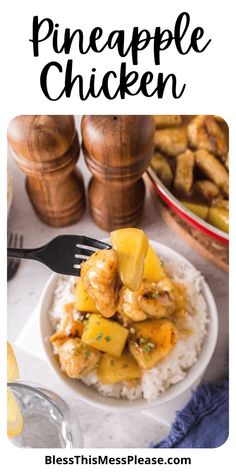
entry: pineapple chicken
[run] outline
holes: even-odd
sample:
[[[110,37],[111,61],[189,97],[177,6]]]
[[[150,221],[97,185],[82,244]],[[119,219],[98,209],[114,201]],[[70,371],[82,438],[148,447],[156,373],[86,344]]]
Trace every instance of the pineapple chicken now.
[[[79,378],[87,374],[92,370],[93,370],[100,360],[101,354],[99,351],[82,343],[80,338],[69,338],[62,344],[58,344],[58,350],[59,362],[62,370],[71,378]]]
[[[96,252],[85,261],[81,266],[81,278],[87,291],[94,301],[97,309],[104,317],[110,317],[115,314],[117,307],[120,284],[118,273],[118,265],[116,252],[113,250],[101,250]]]
[[[114,231],[110,234],[111,238],[112,244],[117,254],[118,262],[118,268],[122,284],[129,289],[133,291],[138,290],[142,281],[145,261],[147,254],[149,245],[147,236],[145,234],[142,230],[135,228],[125,228]]]
[[[108,354],[103,354],[98,369],[98,375],[99,379],[102,384],[114,384],[123,381],[128,381],[137,379],[142,376],[142,371],[138,364],[134,358],[128,350],[123,352],[119,358],[112,356]]]
[[[129,342],[129,348],[131,353],[134,357],[141,368],[148,370],[152,368],[169,354],[175,345],[178,339],[178,332],[174,324],[170,320],[164,319],[159,320],[149,320],[134,324],[135,333]]]
[[[226,137],[214,117],[210,115],[198,115],[192,120],[188,126],[188,135],[191,146],[196,149],[203,149],[211,153],[214,153],[219,156],[224,163],[227,155],[228,149]]]
[[[73,313],[74,309],[74,303],[68,303],[64,305],[64,315],[61,319],[60,326],[58,330],[49,338],[52,343],[59,342],[63,343],[67,338],[68,340],[68,336],[75,337],[79,337],[82,335],[84,327],[83,322],[80,320],[74,319]]]
[[[114,321],[108,320],[97,314],[91,314],[86,324],[86,326],[82,336],[82,342],[95,348],[103,352],[106,352],[114,356],[119,357],[121,354],[124,348],[129,332],[126,328],[122,326],[118,323]]]
[[[101,384],[114,384],[120,382],[138,382],[143,374],[143,370],[151,369],[169,354],[177,342],[180,330],[177,329],[177,322],[182,315],[179,325],[183,324],[187,301],[187,294],[185,288],[176,283],[167,275],[163,263],[150,245],[144,232],[135,228],[128,228],[111,232],[111,238],[114,249],[106,250],[100,250],[90,256],[81,266],[81,277],[77,279],[74,303],[69,303],[64,306],[64,313],[57,331],[50,337],[62,371],[71,378],[79,379],[95,369]]]
[[[136,322],[144,320],[148,318],[162,318],[170,316],[178,309],[183,307],[179,307],[181,295],[178,290],[178,289],[171,280],[166,277],[166,278],[157,283],[144,280],[141,285],[140,289],[136,292],[133,292],[126,288],[122,288],[118,309],[119,314],[125,318],[126,317]]]
[[[155,133],[154,139],[155,147],[161,152],[171,157],[174,157],[181,153],[185,152],[188,146],[188,142],[187,129],[184,127],[177,127],[179,128],[161,129],[162,130],[157,129]]]

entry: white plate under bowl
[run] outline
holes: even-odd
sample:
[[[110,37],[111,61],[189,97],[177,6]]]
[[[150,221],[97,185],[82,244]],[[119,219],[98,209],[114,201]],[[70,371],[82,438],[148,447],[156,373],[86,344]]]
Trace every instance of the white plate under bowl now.
[[[125,399],[120,399],[102,396],[92,387],[85,385],[82,381],[69,378],[62,372],[54,356],[51,344],[49,338],[53,331],[48,315],[58,278],[58,274],[53,274],[48,281],[43,291],[39,304],[39,313],[41,340],[50,366],[63,383],[77,394],[79,399],[99,408],[104,409],[123,412],[126,411],[144,410],[158,407],[174,399],[188,390],[201,378],[213,355],[217,340],[218,330],[218,319],[217,310],[213,295],[206,282],[202,279],[201,286],[201,291],[207,303],[210,321],[208,325],[208,334],[204,341],[201,352],[195,364],[188,369],[186,377],[181,381],[168,388],[168,390],[160,394],[157,399],[149,402],[144,399],[140,399],[132,401]],[[177,264],[184,263],[190,267],[188,268],[193,268],[192,264],[177,252],[168,247],[154,241],[149,241],[153,248],[161,258],[173,261]]]

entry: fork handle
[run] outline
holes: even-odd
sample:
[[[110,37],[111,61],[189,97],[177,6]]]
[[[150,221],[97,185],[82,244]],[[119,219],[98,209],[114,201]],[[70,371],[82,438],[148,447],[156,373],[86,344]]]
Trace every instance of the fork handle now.
[[[39,260],[37,255],[38,251],[42,248],[33,249],[15,248],[7,248],[7,257],[12,258],[28,259]]]

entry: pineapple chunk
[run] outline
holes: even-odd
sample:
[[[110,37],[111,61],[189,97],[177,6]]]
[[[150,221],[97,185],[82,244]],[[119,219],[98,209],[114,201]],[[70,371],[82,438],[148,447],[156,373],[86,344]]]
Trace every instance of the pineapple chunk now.
[[[21,434],[23,430],[23,417],[18,403],[13,392],[9,386],[7,389],[7,433],[10,438],[12,438]]]
[[[75,306],[76,310],[83,312],[95,313],[99,313],[96,307],[96,305],[94,301],[90,295],[88,293],[85,287],[81,278],[80,276],[77,281],[76,287],[75,290]]]
[[[159,320],[150,320],[137,323],[133,325],[135,329],[135,335],[129,342],[129,348],[131,353],[138,363],[140,367],[147,370],[153,368],[156,364],[167,356],[175,345],[178,339],[178,332],[174,324],[170,321],[166,319],[161,319]]]
[[[139,289],[143,276],[144,264],[148,249],[148,239],[142,230],[135,228],[125,228],[111,232],[110,236],[113,248],[116,250],[118,258],[118,266],[121,280],[124,286],[133,291],[137,291]]]
[[[83,333],[82,338],[82,342],[91,346],[99,350],[100,351],[105,352],[114,356],[119,357],[123,350],[129,333],[128,329],[125,328],[118,323],[104,318],[100,315],[95,314],[91,314],[89,318]]]
[[[102,384],[112,384],[123,381],[127,381],[136,379],[142,377],[142,372],[139,366],[129,351],[125,351],[119,358],[117,358],[108,354],[104,354],[99,364],[97,372],[99,379]]]
[[[19,378],[20,374],[19,375],[19,370],[15,355],[14,351],[10,343],[7,340],[7,380],[8,382],[12,382],[17,379]]]
[[[209,210],[208,206],[203,204],[186,201],[182,200],[181,202],[185,207],[198,216],[204,220],[206,220],[208,214],[208,210]]]
[[[207,221],[218,228],[227,233],[229,233],[229,211],[223,208],[211,207],[208,212]]]
[[[165,277],[166,277],[166,274],[163,265],[161,261],[151,246],[150,244],[149,246],[144,266],[143,279],[147,279],[149,281],[154,282],[158,282]]]

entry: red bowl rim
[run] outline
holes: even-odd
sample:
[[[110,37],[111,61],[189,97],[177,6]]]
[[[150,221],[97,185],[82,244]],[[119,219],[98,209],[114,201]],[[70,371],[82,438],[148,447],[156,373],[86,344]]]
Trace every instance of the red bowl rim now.
[[[147,171],[147,174],[150,179],[152,184],[154,188],[158,194],[166,204],[185,220],[193,226],[200,230],[207,235],[224,244],[225,245],[229,245],[229,238],[228,234],[221,230],[206,222],[192,212],[183,205],[166,187],[151,168],[149,167]]]

